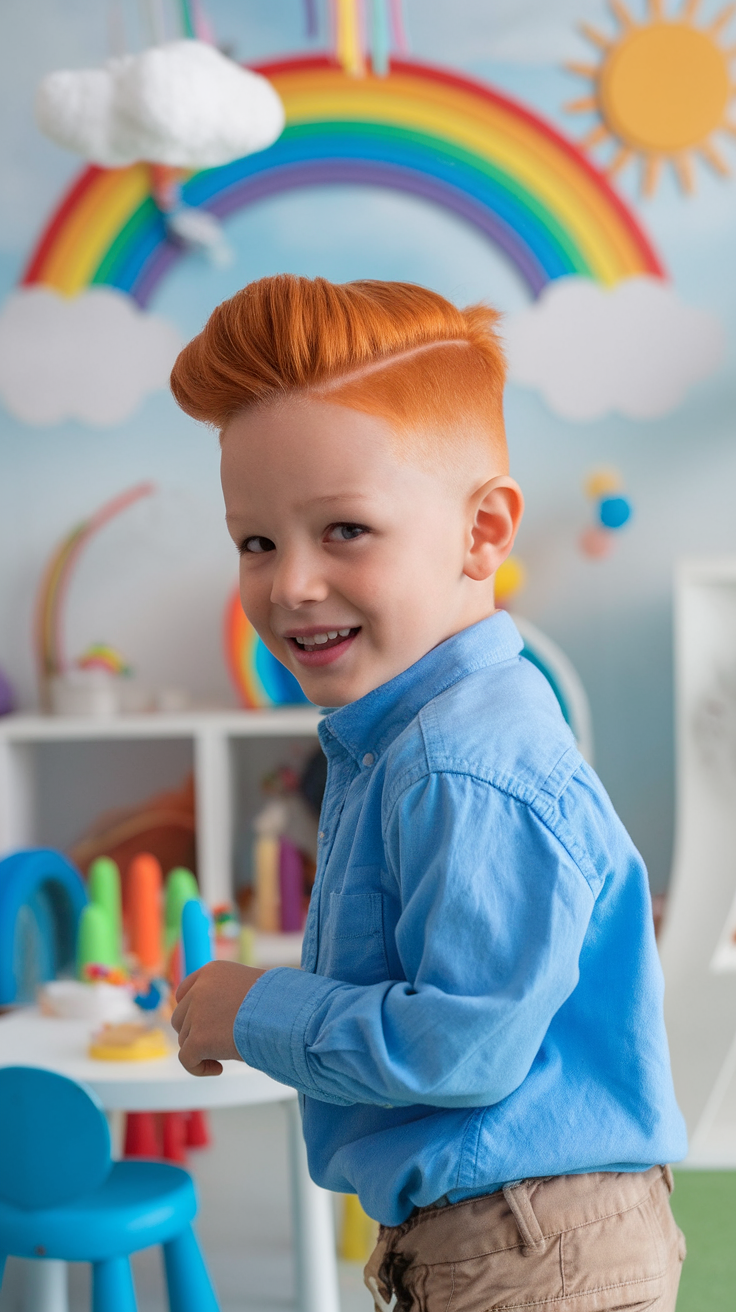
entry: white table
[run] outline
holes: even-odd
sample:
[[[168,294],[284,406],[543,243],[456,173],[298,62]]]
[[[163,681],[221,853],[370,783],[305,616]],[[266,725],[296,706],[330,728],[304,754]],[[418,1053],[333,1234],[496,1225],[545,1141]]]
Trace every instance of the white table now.
[[[195,1110],[280,1102],[288,1116],[298,1312],[339,1312],[334,1232],[330,1195],[314,1184],[309,1175],[295,1091],[239,1061],[225,1062],[222,1076],[198,1078],[189,1075],[180,1064],[172,1042],[171,1056],[143,1062],[106,1062],[90,1059],[87,1052],[92,1025],[88,1022],[60,1020],[43,1016],[33,1007],[0,1016],[0,1066],[22,1065],[46,1068],[86,1085],[95,1092],[106,1112]],[[29,1264],[28,1312],[68,1312],[65,1263],[39,1260]]]

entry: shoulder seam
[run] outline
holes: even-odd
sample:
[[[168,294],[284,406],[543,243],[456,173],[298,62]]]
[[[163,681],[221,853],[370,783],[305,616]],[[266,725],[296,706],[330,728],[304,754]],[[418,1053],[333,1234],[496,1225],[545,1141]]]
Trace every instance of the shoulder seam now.
[[[600,877],[585,853],[579,846],[568,826],[559,822],[562,818],[554,805],[555,799],[543,800],[537,795],[524,795],[524,790],[514,785],[512,780],[491,780],[469,769],[463,769],[459,765],[438,769],[427,765],[407,770],[396,783],[393,791],[394,795],[386,815],[385,825],[387,829],[399,804],[412,787],[422,781],[436,775],[451,775],[468,779],[507,797],[528,809],[561,845],[580,872],[595,899],[600,888]],[[553,824],[555,818],[559,823]]]

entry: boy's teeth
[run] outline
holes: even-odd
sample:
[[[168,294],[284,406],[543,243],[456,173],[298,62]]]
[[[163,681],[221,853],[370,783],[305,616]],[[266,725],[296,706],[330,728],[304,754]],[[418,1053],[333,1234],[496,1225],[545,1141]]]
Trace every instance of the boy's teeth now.
[[[302,647],[310,648],[316,645],[322,645],[329,640],[333,640],[339,636],[344,637],[349,636],[352,630],[348,628],[337,630],[332,630],[304,637],[297,637],[296,640]]]

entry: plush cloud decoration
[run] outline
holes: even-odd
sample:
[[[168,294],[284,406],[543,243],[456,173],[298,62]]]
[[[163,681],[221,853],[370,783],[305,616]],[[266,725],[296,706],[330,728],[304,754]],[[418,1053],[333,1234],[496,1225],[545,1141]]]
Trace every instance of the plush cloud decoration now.
[[[129,418],[148,393],[168,386],[169,373],[182,343],[176,330],[167,320],[142,311],[126,294],[107,287],[92,288],[71,300],[60,296],[46,287],[29,287],[12,293],[0,311],[0,394],[10,412],[28,424],[48,425],[74,418],[96,426],[110,426]]]
[[[259,74],[246,70],[208,44],[194,40],[181,40],[149,48],[138,54],[112,59],[99,69],[54,72],[41,81],[36,100],[36,119],[42,131],[57,143],[104,167],[121,167],[140,160],[196,170],[221,165],[271,145],[282,132],[285,120],[282,103],[271,83]]]
[[[669,413],[680,404],[690,386],[712,374],[723,361],[725,344],[723,326],[710,312],[684,304],[671,285],[658,278],[634,277],[607,289],[586,278],[568,277],[550,282],[538,301],[513,317],[506,330],[510,380],[540,391],[551,410],[566,419],[592,420],[613,412],[635,419],[650,419]]]

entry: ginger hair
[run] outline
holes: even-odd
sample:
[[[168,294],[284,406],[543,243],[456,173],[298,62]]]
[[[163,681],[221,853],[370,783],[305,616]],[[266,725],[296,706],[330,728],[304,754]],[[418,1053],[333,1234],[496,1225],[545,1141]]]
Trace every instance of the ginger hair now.
[[[491,446],[500,473],[508,469],[502,404],[506,362],[497,333],[498,312],[480,303],[461,310],[435,292],[415,284],[367,279],[343,284],[283,274],[252,282],[214,310],[202,331],[180,353],[171,374],[171,388],[178,405],[189,415],[221,430],[246,409],[298,395],[347,407],[384,419],[399,438],[414,438],[417,445],[452,459],[452,450],[468,438],[482,439]]]

